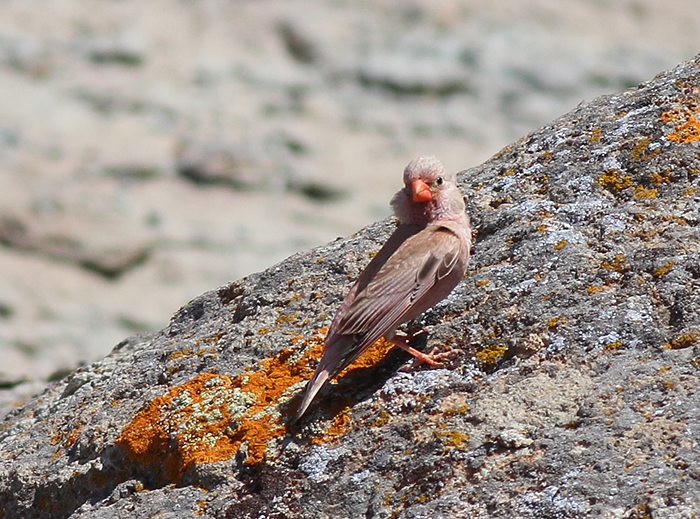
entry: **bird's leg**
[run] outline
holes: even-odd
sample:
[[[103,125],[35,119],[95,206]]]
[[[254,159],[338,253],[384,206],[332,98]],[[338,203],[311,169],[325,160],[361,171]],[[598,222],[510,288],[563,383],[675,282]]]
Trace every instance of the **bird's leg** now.
[[[420,328],[411,329],[405,337],[407,342],[411,342],[422,335],[428,334],[433,329],[433,325]]]
[[[410,346],[409,342],[409,337],[412,339],[419,334],[424,332],[424,329],[416,333],[411,333],[408,337],[404,336],[395,335],[388,340],[396,346],[406,351],[414,357],[410,368],[414,367],[422,363],[426,363],[432,366],[441,366],[440,360],[447,358],[454,354],[454,352],[448,352],[436,353],[437,349],[436,347],[428,354],[423,353]]]

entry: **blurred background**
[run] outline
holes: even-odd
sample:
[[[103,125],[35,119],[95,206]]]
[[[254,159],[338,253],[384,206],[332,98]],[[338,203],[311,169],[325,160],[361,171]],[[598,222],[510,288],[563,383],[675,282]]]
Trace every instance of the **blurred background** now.
[[[388,215],[390,197],[401,185],[402,168],[417,154],[434,153],[453,172],[477,165],[511,142],[589,99],[634,86],[700,52],[700,11],[695,0],[463,0],[148,0],[0,0],[0,387],[11,387],[23,380],[42,380],[106,355],[117,342],[135,332],[161,329],[179,307],[202,292],[270,266],[297,251],[346,236]]]

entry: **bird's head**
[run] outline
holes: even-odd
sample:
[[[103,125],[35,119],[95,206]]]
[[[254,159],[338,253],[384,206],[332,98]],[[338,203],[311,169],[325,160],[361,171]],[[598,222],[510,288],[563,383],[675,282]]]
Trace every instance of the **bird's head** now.
[[[403,177],[405,186],[404,190],[414,203],[422,203],[434,201],[440,196],[440,192],[444,187],[446,182],[454,182],[454,176],[448,174],[443,165],[436,157],[424,155],[417,158],[412,161],[406,166]]]
[[[455,175],[447,172],[443,165],[436,157],[424,155],[410,162],[405,168],[403,178],[405,187],[392,199],[392,206],[399,220],[404,223],[423,225],[440,218],[448,217],[452,214],[464,212],[464,204],[456,184]]]

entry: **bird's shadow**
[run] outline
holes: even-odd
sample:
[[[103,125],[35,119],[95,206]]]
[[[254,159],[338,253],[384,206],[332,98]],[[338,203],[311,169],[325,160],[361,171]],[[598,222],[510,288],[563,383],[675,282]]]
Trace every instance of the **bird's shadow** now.
[[[333,420],[348,409],[369,398],[379,389],[413,357],[399,347],[392,347],[382,360],[371,366],[349,367],[343,376],[338,377],[323,387],[310,407],[308,412],[296,423],[290,425],[290,431],[299,431],[305,423],[319,419],[326,420]],[[418,333],[410,339],[411,346],[421,351],[425,350],[428,338],[428,333]],[[296,410],[301,401],[304,391],[300,391],[289,403],[289,410]]]

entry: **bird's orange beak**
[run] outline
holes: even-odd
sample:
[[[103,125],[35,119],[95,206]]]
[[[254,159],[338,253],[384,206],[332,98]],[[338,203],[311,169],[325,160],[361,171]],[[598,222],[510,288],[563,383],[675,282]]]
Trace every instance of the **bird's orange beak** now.
[[[422,180],[418,179],[412,183],[412,198],[414,202],[424,202],[431,201],[433,197],[430,189],[428,185]]]

